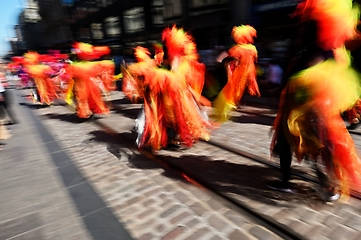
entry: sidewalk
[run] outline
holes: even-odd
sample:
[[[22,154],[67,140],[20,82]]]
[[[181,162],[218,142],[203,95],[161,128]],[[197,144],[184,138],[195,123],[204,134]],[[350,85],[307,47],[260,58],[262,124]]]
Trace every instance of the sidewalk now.
[[[0,192],[1,196],[0,207],[0,239],[60,239],[132,239],[116,219],[73,164],[65,152],[46,130],[28,107],[15,104],[14,109],[21,123],[10,127],[13,137],[7,140],[6,144],[0,154]],[[99,218],[107,221],[99,222]]]

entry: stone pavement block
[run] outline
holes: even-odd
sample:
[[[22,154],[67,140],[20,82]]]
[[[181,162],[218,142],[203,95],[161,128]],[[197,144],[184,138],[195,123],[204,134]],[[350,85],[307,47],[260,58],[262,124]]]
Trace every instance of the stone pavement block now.
[[[268,230],[265,230],[265,228],[258,226],[254,226],[249,229],[250,234],[251,234],[257,238],[259,239],[276,240],[281,238]]]
[[[229,210],[224,213],[224,215],[225,217],[234,223],[238,226],[241,227],[249,223],[249,221],[248,221],[244,218],[239,215],[240,214],[235,213],[235,211]]]
[[[173,205],[175,206],[167,207],[167,209],[159,215],[162,218],[166,218],[170,216],[174,216],[175,212],[176,212],[181,209],[183,208],[179,205]]]
[[[208,217],[209,224],[220,231],[221,233],[228,225],[229,224],[225,221],[216,216],[217,215],[212,214],[212,215]]]
[[[187,227],[191,229],[192,228],[198,225],[201,221],[197,218],[195,218],[193,217],[192,219],[188,220],[188,222],[184,225]]]
[[[344,219],[339,216],[334,215],[332,214],[333,215],[328,215],[322,223],[326,226],[331,227],[329,228],[334,228],[334,227],[339,225],[342,221]]]
[[[290,228],[299,233],[302,235],[306,234],[306,232],[307,232],[309,228],[308,224],[297,219],[292,219],[289,224]]]
[[[199,229],[194,232],[189,236],[186,238],[184,239],[186,240],[190,240],[197,239],[202,240],[202,239],[206,240],[204,239],[209,239],[212,235],[212,231],[208,228],[206,227],[202,227],[204,228]]]
[[[184,228],[180,226],[178,226],[176,227],[165,235],[165,236],[160,239],[162,240],[171,240],[175,239],[179,236],[184,232]]]
[[[311,224],[310,227],[309,231],[304,234],[305,237],[308,238],[314,238],[316,236],[327,236],[331,230],[331,229],[324,225],[320,224]]]
[[[188,219],[191,215],[191,214],[187,212],[183,212],[179,214],[171,219],[170,222],[172,224],[177,224],[185,221],[185,219]]]
[[[239,239],[246,240],[250,240],[255,239],[255,238],[249,235],[242,231],[238,230],[234,230],[228,237],[229,240],[241,240]]]
[[[357,231],[361,232],[361,216],[359,215],[354,214],[353,216],[350,216],[345,219],[346,220],[345,222],[345,226],[353,229]]]
[[[154,239],[154,235],[150,233],[147,233],[143,235],[138,238],[138,240],[150,240]]]
[[[204,205],[200,203],[196,202],[189,206],[191,210],[192,209],[198,216],[204,216],[209,213],[208,209],[206,209]]]
[[[338,226],[335,226],[328,237],[333,240],[341,240],[356,239],[356,238],[360,232],[345,226],[341,225],[336,225]]]

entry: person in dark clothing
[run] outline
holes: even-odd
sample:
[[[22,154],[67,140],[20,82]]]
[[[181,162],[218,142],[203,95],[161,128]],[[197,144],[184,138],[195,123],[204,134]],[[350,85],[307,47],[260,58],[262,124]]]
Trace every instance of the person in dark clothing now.
[[[304,103],[297,102],[296,98],[303,100],[294,94],[299,94],[300,90],[297,92],[289,90],[288,85],[290,78],[295,74],[301,71],[312,67],[335,57],[332,49],[326,49],[319,45],[318,36],[319,26],[317,21],[310,20],[302,22],[301,27],[300,36],[295,46],[290,63],[284,74],[281,85],[283,90],[283,98],[280,103],[278,117],[274,126],[276,133],[272,142],[272,155],[280,158],[281,180],[271,181],[266,184],[270,188],[281,191],[291,193],[293,191],[290,185],[292,156],[293,151],[291,146],[288,125],[288,121],[292,110]],[[331,150],[332,148],[332,143],[328,141],[323,141],[323,147],[321,147],[318,153],[322,160],[322,163],[328,171],[326,175],[318,166],[317,159],[314,159],[316,173],[318,177],[321,188],[321,193],[325,201],[333,201],[338,199],[341,195],[336,191],[335,178],[331,173],[335,171]],[[324,124],[325,121],[317,113],[318,109],[312,109],[307,112],[308,125],[310,130],[317,139],[328,139],[328,129]],[[303,95],[307,96],[307,92]]]
[[[333,57],[332,51],[325,51],[318,47],[316,43],[316,22],[309,22],[302,25],[301,28],[300,36],[297,42],[296,41],[295,51],[289,65],[286,70],[282,79],[281,86],[284,91],[286,87],[288,82],[288,81],[292,75],[311,66],[313,62],[317,59],[324,61],[328,59]],[[269,186],[278,189],[282,190],[286,192],[291,192],[289,185],[290,176],[292,159],[292,153],[291,146],[286,137],[283,127],[280,127],[276,140],[276,144],[273,149],[273,154],[279,156],[280,160],[280,165],[282,176],[282,181],[278,183],[276,182],[272,182],[268,183]]]
[[[12,98],[11,94],[8,89],[6,89],[1,81],[0,79],[0,82],[0,105],[0,118],[4,118],[5,117],[5,113],[7,113],[8,118],[10,118],[9,124],[17,124],[18,122],[17,118],[16,118],[14,113],[11,107],[12,103]]]

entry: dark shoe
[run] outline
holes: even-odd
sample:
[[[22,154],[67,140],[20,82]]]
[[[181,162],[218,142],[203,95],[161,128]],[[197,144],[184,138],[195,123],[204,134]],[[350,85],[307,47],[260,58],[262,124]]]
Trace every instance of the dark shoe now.
[[[290,188],[289,183],[283,181],[277,180],[273,181],[270,181],[266,183],[266,187],[267,186],[272,189],[275,190],[282,192],[291,193],[293,193],[293,190]]]
[[[173,143],[171,143],[167,145],[166,149],[171,150],[179,150],[181,147],[181,145],[175,144]]]
[[[330,202],[337,201],[341,196],[341,194],[334,190],[330,191],[324,190],[322,192],[323,197],[325,201],[326,202]]]
[[[4,125],[14,125],[20,123],[17,121],[9,121],[9,122]]]
[[[338,193],[334,193],[334,194],[329,196],[326,200],[326,201],[331,202],[336,201],[342,196]]]
[[[359,127],[360,123],[356,124],[351,124],[346,128],[349,130],[354,130]]]

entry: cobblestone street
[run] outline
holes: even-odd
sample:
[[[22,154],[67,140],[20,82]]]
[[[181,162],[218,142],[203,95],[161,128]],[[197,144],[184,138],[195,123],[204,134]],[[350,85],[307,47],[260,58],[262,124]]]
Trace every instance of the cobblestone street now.
[[[0,239],[205,239],[281,239],[278,235],[241,213],[231,205],[205,189],[196,186],[182,177],[147,158],[133,147],[119,141],[118,137],[129,139],[134,138],[131,131],[134,126],[134,120],[140,108],[140,104],[130,104],[119,91],[110,95],[115,108],[110,115],[93,120],[117,132],[117,137],[106,132],[91,121],[79,120],[73,112],[61,104],[50,107],[35,106],[25,100],[26,90],[15,91],[19,104],[15,106],[16,113],[20,116],[21,124],[10,126],[13,137],[9,139],[0,154],[1,197],[6,200],[0,202]],[[185,172],[189,176],[226,195],[279,223],[290,228],[305,239],[361,239],[360,200],[351,199],[346,203],[323,204],[314,185],[297,179],[298,192],[294,194],[279,193],[270,190],[264,185],[265,181],[279,176],[279,171],[205,142],[198,142],[190,149],[178,151],[158,151],[158,155]],[[269,159],[270,131],[273,119],[235,111],[233,118],[213,133],[211,141]],[[307,163],[293,165],[295,169],[312,173]],[[352,135],[359,149],[361,145],[360,135]],[[276,164],[278,160],[269,160]]]

